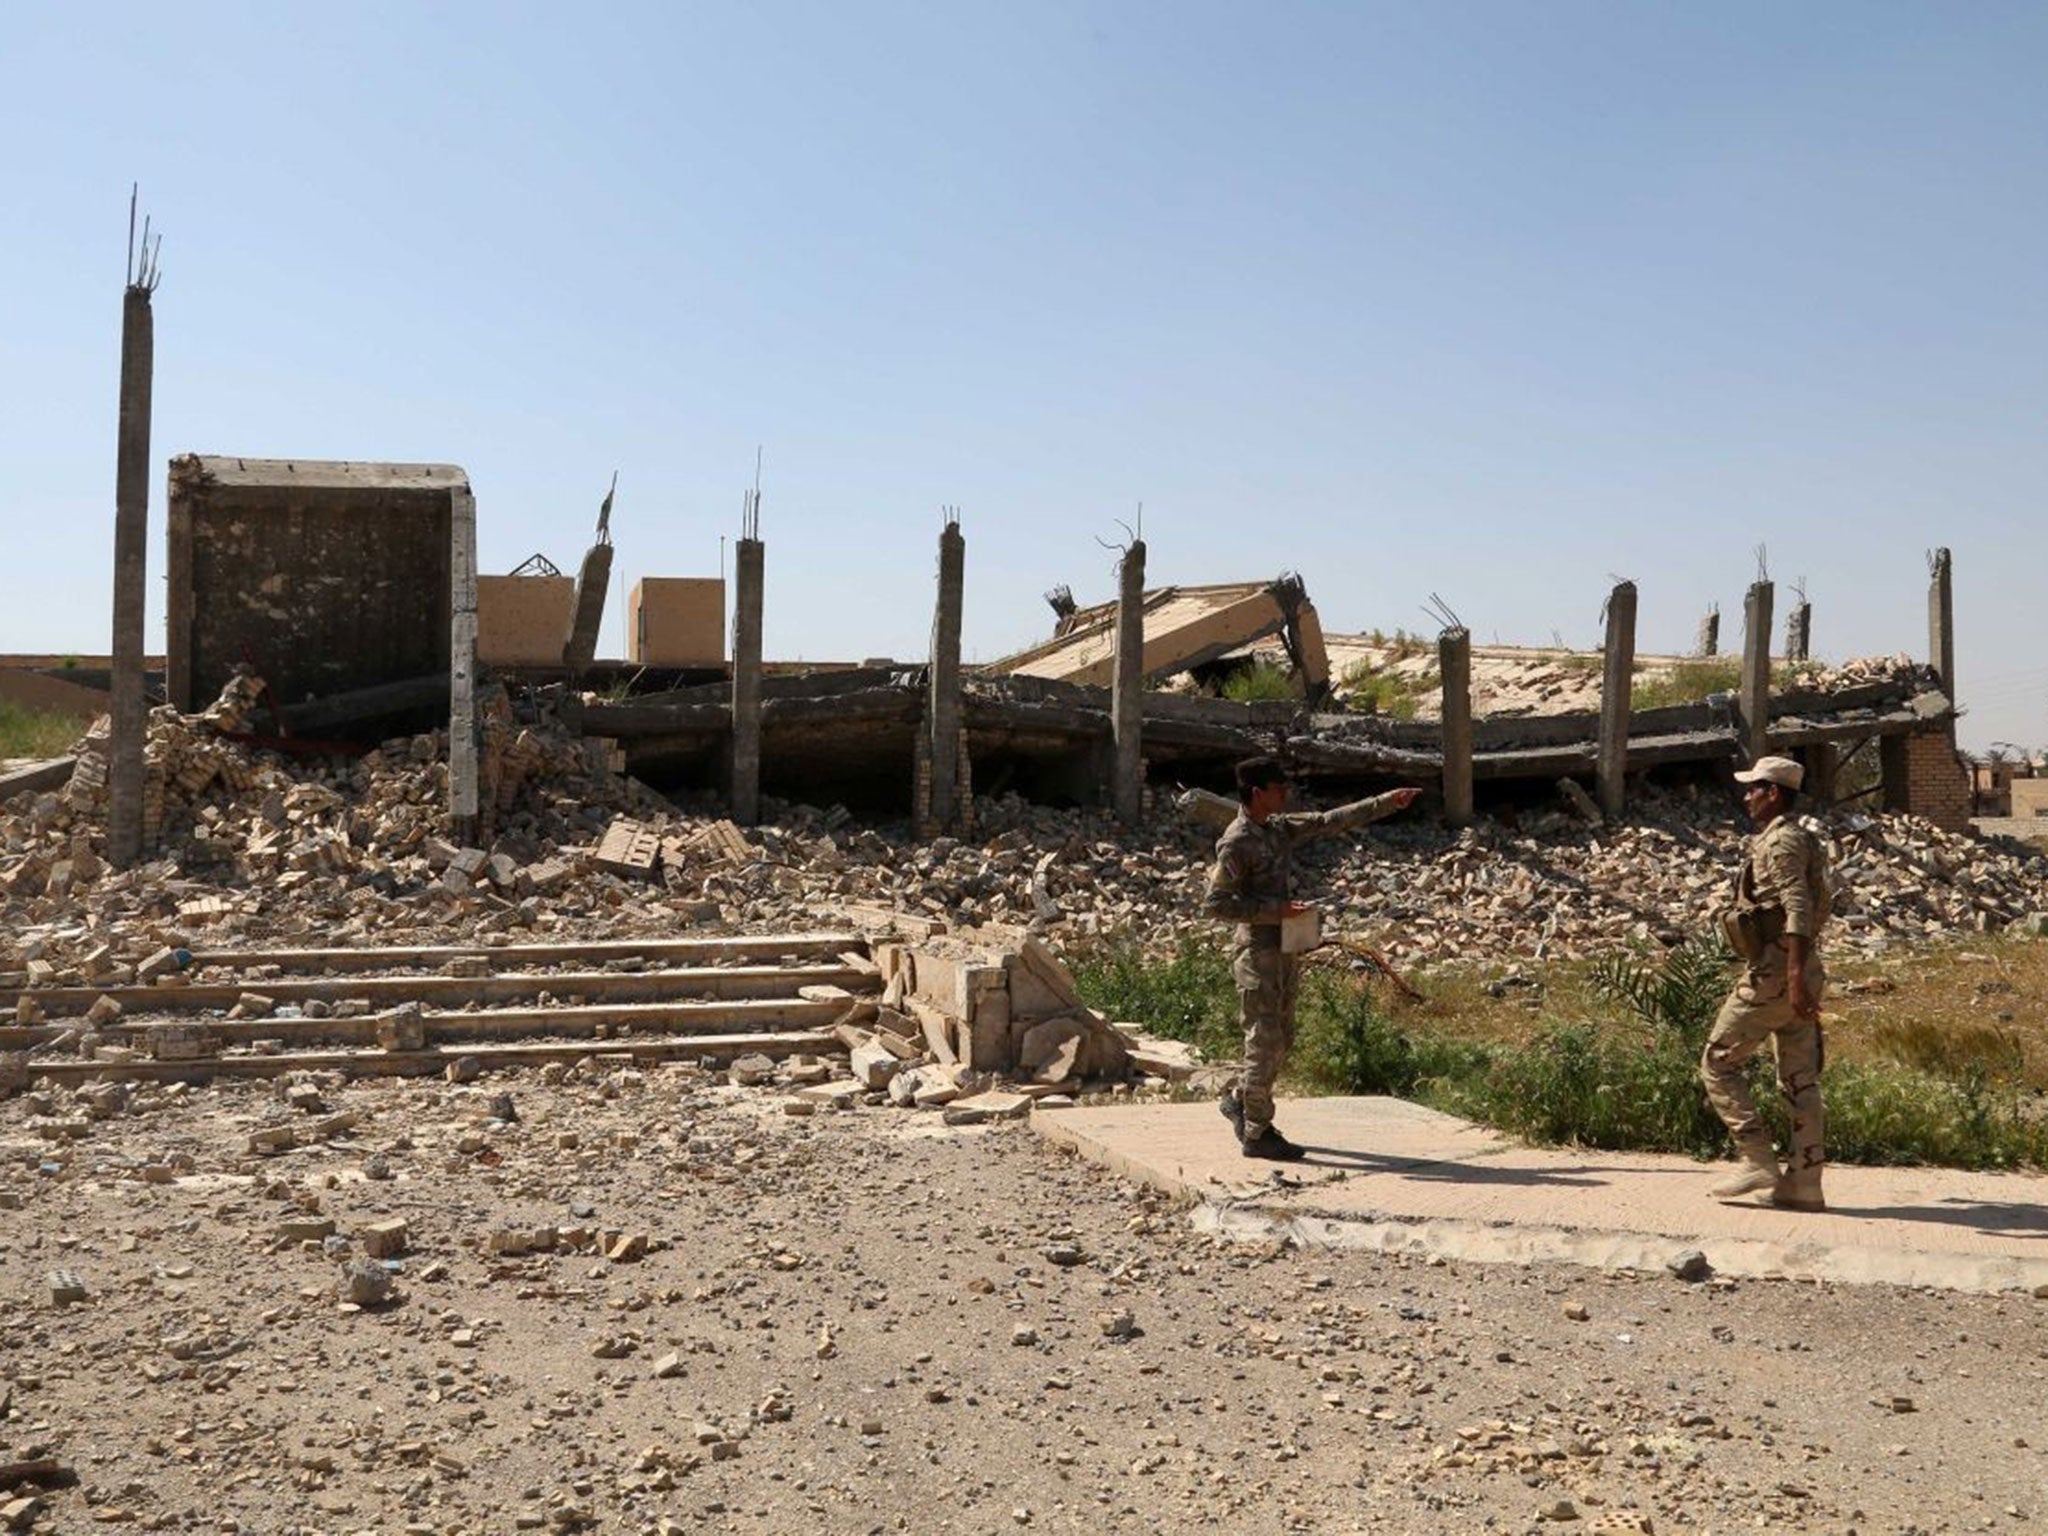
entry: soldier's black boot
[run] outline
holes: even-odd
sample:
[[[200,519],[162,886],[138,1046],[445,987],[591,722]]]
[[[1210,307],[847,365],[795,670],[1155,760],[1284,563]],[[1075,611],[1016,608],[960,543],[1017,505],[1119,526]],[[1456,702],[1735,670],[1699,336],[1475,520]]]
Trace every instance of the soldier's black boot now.
[[[1231,1125],[1235,1134],[1241,1145],[1245,1138],[1245,1119],[1242,1101],[1235,1093],[1226,1092],[1219,1101],[1219,1111]]]
[[[1242,1145],[1243,1156],[1278,1161],[1297,1161],[1305,1155],[1304,1149],[1290,1141],[1274,1127],[1269,1126],[1257,1135],[1243,1140]]]

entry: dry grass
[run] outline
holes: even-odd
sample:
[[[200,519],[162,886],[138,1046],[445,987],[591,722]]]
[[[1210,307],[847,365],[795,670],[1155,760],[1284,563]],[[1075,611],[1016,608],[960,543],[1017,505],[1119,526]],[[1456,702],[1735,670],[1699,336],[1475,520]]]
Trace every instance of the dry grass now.
[[[1854,962],[1838,967],[1826,1009],[1830,1061],[1887,1061],[1949,1076],[1960,1076],[1975,1066],[1995,1077],[2016,1080],[2035,1090],[2048,1091],[2048,940],[1985,938],[1868,962]]]
[[[2002,1074],[2021,1061],[2028,1085],[2048,1090],[2048,941],[1986,937],[1879,958],[1834,961],[1825,1013],[1830,1061],[1889,1061],[1928,1070],[1979,1063]],[[1526,1044],[1545,1018],[1574,1017],[1606,1011],[1584,962],[1447,969],[1409,978],[1425,996],[1412,1002],[1384,983],[1375,988],[1389,1017],[1406,1026],[1439,1031],[1457,1040]]]
[[[84,733],[85,727],[81,721],[68,714],[31,711],[0,700],[0,759],[15,758],[42,759],[63,756]]]
[[[2048,1091],[2048,940],[1986,937],[1874,959],[1835,961],[1824,1011],[1829,1062],[1891,1063],[1955,1077],[1975,1065],[2000,1078],[2016,1078],[2030,1088]],[[1520,968],[1446,969],[1411,979],[1426,996],[1417,1004],[1384,984],[1377,989],[1387,1016],[1406,1027],[1439,1032],[1455,1040],[1522,1045],[1538,1034],[1545,1019],[1582,1017],[1610,1011],[1590,983],[1590,965],[1572,962]],[[1536,986],[1515,985],[1516,976],[1536,981]]]

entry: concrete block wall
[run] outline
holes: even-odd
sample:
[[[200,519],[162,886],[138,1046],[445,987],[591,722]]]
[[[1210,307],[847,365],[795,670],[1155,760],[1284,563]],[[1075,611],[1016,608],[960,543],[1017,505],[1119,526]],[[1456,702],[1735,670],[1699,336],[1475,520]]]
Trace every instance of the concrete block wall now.
[[[633,585],[628,606],[628,659],[636,663],[658,666],[719,666],[725,662],[725,582],[719,578],[645,577]]]
[[[2014,777],[2009,784],[2010,805],[2008,814],[2015,817],[2037,817],[2048,816],[2048,776]]]
[[[560,666],[574,599],[575,579],[565,576],[478,576],[478,656],[483,664],[503,666]]]
[[[167,679],[170,701],[188,713],[206,707],[245,665],[265,679],[280,704],[439,673],[450,669],[454,497],[470,495],[466,474],[457,466],[181,455],[170,465],[168,502]]]

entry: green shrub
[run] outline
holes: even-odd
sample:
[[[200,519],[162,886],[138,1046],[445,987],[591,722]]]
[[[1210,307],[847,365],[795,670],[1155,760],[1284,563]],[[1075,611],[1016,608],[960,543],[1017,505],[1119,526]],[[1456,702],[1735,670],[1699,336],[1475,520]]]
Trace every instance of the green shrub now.
[[[1242,1040],[1237,993],[1227,948],[1214,938],[1185,938],[1167,960],[1153,961],[1137,943],[1121,941],[1098,946],[1070,959],[1070,968],[1084,1002],[1112,1018],[1137,1023],[1156,1035],[1193,1044],[1206,1059],[1229,1059],[1239,1052]]]
[[[1346,1094],[1375,1094],[1414,1098],[1448,1110],[1465,1102],[1468,1086],[1484,1074],[1488,1053],[1486,1047],[1412,1033],[1383,1012],[1372,990],[1352,975],[1319,968],[1304,976],[1298,1012],[1299,1027],[1292,1065],[1294,1072],[1323,1091]]]
[[[1272,662],[1259,661],[1233,671],[1224,681],[1221,694],[1224,698],[1239,702],[1261,702],[1299,699],[1301,693],[1289,668]]]
[[[1603,961],[1592,970],[1593,991],[1617,1005],[1617,1017],[1552,1021],[1523,1043],[1455,1041],[1389,1015],[1368,983],[1344,971],[1316,967],[1304,974],[1290,1081],[1322,1092],[1396,1095],[1481,1122],[1531,1142],[1712,1157],[1725,1153],[1728,1138],[1698,1079],[1698,1058],[1731,978],[1731,958],[1715,936],[1684,944],[1653,964],[1640,959]],[[1839,1063],[1825,1071],[1829,1156],[1847,1162],[1989,1169],[2048,1166],[2048,1100],[2014,1075],[2010,1053],[1990,1031],[1947,1052],[1926,1051],[1931,1070],[1890,1063]],[[1224,943],[1193,937],[1163,960],[1151,960],[1135,942],[1108,942],[1071,959],[1076,982],[1089,1005],[1161,1035],[1190,1042],[1209,1060],[1233,1060],[1241,1049],[1237,996]],[[1787,1141],[1787,1116],[1768,1043],[1752,1062],[1749,1080],[1759,1108],[1781,1146]]]
[[[1696,1058],[1704,1048],[1715,1019],[1733,981],[1734,956],[1718,933],[1694,937],[1669,951],[1655,965],[1636,957],[1606,956],[1595,962],[1589,975],[1595,992],[1622,1007],[1656,1030],[1669,1033],[1678,1047]]]
[[[1340,680],[1349,710],[1359,713],[1376,713],[1395,720],[1412,720],[1418,716],[1420,702],[1441,691],[1441,676],[1435,670],[1412,676],[1377,670],[1370,662],[1360,661],[1347,668]]]
[[[1674,1031],[1647,1042],[1603,1030],[1591,1021],[1554,1025],[1524,1045],[1498,1055],[1476,1101],[1483,1118],[1496,1127],[1535,1142],[1713,1156],[1726,1145],[1726,1131],[1706,1100],[1698,1075],[1697,1054],[1687,1051]]]
[[[2048,1119],[2042,1118],[2040,1097],[1996,1078],[1979,1066],[1968,1069],[1958,1078],[1946,1078],[1891,1065],[1845,1064],[1825,1072],[1828,1156],[1841,1161],[1986,1169],[2048,1166]]]

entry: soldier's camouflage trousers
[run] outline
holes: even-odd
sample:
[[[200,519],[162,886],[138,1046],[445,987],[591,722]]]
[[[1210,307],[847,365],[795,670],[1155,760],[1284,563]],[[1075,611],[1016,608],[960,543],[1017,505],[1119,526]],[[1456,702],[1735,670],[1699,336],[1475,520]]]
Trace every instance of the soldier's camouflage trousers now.
[[[1819,1023],[1795,1016],[1790,998],[1784,947],[1774,944],[1748,970],[1720,1011],[1702,1057],[1701,1074],[1710,1102],[1729,1128],[1739,1148],[1768,1144],[1769,1138],[1747,1083],[1746,1066],[1767,1038],[1773,1040],[1778,1080],[1791,1112],[1792,1128],[1786,1177],[1792,1184],[1817,1184],[1825,1165],[1825,1119],[1822,1089],[1823,1043]],[[1808,955],[1805,975],[1811,996],[1818,1002],[1825,988],[1825,971],[1817,955]]]
[[[1245,1137],[1256,1137],[1271,1125],[1274,1115],[1273,1089],[1295,1038],[1299,959],[1273,948],[1239,948],[1234,956],[1233,973],[1239,994],[1244,1037],[1243,1065],[1234,1088],[1243,1105]]]

